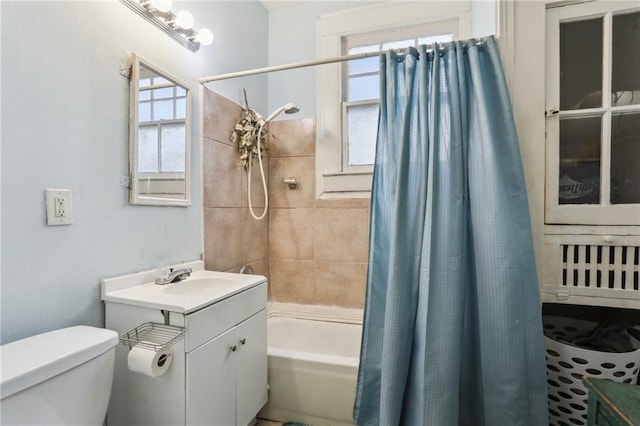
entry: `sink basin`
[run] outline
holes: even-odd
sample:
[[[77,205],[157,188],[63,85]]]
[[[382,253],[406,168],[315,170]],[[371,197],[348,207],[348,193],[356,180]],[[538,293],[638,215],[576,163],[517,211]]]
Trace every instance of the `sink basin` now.
[[[162,290],[163,293],[178,295],[188,295],[199,294],[214,291],[229,283],[228,279],[216,277],[204,277],[202,278],[193,278],[172,284],[167,285]]]
[[[184,280],[176,283],[164,285],[156,285],[154,281],[159,274],[165,272],[159,269],[149,270],[114,278],[102,279],[102,300],[106,302],[125,304],[186,314],[190,313],[230,297],[238,293],[266,282],[265,277],[258,275],[243,274],[203,270],[204,264],[201,260],[180,265],[181,268],[193,268],[190,276]]]

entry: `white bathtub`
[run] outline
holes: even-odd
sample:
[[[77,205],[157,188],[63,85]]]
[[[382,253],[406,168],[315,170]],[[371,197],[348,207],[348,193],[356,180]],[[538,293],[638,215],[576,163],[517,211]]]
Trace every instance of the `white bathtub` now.
[[[279,317],[273,317],[268,320],[268,381],[270,386],[269,400],[257,417],[284,422],[289,421],[303,422],[315,426],[340,426],[353,425],[352,414],[355,392],[362,325]]]

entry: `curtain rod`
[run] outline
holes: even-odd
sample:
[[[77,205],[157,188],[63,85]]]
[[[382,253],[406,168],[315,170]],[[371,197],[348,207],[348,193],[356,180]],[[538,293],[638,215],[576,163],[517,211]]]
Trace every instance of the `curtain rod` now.
[[[382,51],[361,53],[330,58],[300,62],[254,69],[243,71],[217,75],[208,77],[203,77],[199,79],[200,84],[204,84],[209,82],[247,76],[277,71],[293,69],[319,65],[341,62],[378,56],[388,51],[384,50]]]
[[[254,75],[278,71],[300,68],[313,66],[361,59],[378,56],[385,54],[390,50],[380,50],[382,51],[360,53],[316,60],[298,62],[280,65],[254,69],[200,78],[198,83],[204,84],[209,82]],[[478,46],[481,46],[485,39],[485,37],[477,37],[479,38],[473,39]]]

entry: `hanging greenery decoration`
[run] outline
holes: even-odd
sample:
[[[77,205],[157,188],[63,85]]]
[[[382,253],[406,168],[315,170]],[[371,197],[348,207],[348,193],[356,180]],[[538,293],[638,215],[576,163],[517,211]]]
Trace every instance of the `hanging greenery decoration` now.
[[[234,144],[237,144],[240,155],[241,165],[243,168],[248,169],[249,163],[259,155],[264,156],[267,151],[266,141],[265,137],[267,132],[264,128],[259,136],[262,139],[260,145],[258,145],[258,133],[260,129],[259,121],[260,117],[254,110],[250,109],[246,95],[246,91],[244,91],[245,103],[245,107],[239,120],[236,124],[234,129],[230,137],[230,141]]]

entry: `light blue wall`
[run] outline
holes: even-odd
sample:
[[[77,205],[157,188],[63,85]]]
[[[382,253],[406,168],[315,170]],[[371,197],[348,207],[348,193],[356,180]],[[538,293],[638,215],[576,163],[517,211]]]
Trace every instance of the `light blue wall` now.
[[[272,10],[269,14],[269,52],[268,61],[270,66],[312,60],[316,60],[316,25],[318,17],[322,15],[346,9],[353,8],[375,2],[342,1],[304,2],[296,6]],[[299,118],[316,118],[316,67],[310,67],[271,73],[268,77],[268,98],[269,112],[289,102],[295,102],[300,108],[300,112],[294,117]]]
[[[266,66],[268,13],[259,2],[176,2],[195,14],[196,27],[209,26],[217,36],[213,45],[192,53],[139,17],[118,1],[52,2],[1,2],[2,62],[2,122],[1,337],[3,343],[48,330],[78,324],[103,326],[103,308],[99,298],[99,279],[199,258],[201,251],[202,218],[198,77],[242,69]],[[187,208],[130,206],[127,201],[127,189],[120,186],[120,177],[128,173],[128,80],[119,75],[120,64],[132,51],[193,86],[192,169],[192,206]],[[73,192],[73,226],[46,227],[44,188],[70,188]],[[266,77],[218,83],[214,90],[239,103],[242,86],[249,88],[256,108],[266,108]]]

